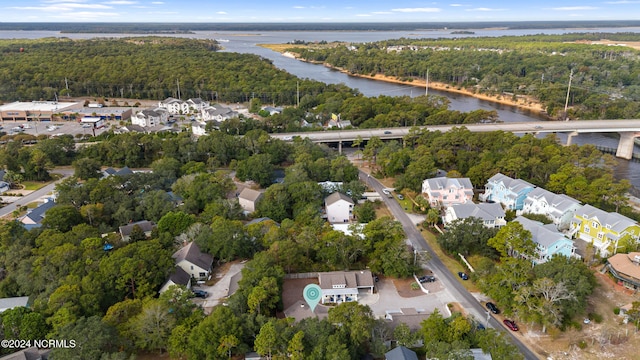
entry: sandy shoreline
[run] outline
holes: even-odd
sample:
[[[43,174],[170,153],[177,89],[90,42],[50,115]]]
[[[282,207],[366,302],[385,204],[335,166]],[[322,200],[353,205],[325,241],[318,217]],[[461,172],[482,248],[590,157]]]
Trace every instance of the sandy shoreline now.
[[[485,101],[497,103],[502,105],[515,107],[542,115],[547,116],[542,104],[536,100],[522,95],[519,95],[516,101],[513,100],[512,96],[508,94],[498,95],[490,95],[478,93],[462,88],[458,88],[449,84],[439,82],[429,81],[429,88],[431,89],[459,94],[476,98]],[[332,66],[326,63],[321,63],[326,67],[339,71],[352,76],[374,80],[406,85],[419,86],[426,87],[426,80],[422,79],[415,79],[411,82],[398,80],[397,78],[378,74],[373,76],[358,74],[353,74],[343,69]],[[316,63],[312,61],[307,61],[300,58],[298,54],[287,51],[279,51],[283,56],[307,62]],[[262,45],[277,52],[279,50],[267,45]]]

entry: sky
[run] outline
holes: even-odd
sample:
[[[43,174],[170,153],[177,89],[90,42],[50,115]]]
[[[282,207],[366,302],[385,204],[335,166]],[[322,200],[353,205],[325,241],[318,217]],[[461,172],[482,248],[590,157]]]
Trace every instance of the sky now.
[[[502,1],[478,0],[441,2],[436,1],[393,0],[248,0],[60,0],[0,0],[0,13],[4,22],[189,22],[203,23],[268,22],[462,22],[489,21],[546,21],[569,20],[637,20],[640,13],[640,0],[586,0],[578,1],[556,0]]]

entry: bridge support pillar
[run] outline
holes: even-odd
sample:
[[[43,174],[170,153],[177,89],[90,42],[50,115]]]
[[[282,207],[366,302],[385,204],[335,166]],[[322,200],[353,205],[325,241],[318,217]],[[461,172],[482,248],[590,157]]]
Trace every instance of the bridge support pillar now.
[[[566,146],[570,146],[572,143],[572,141],[573,137],[578,135],[578,132],[574,132],[576,131],[567,134],[567,139]]]
[[[342,154],[342,141],[339,141],[338,146],[338,150],[339,154]]]
[[[632,159],[634,146],[634,140],[638,133],[632,132],[620,132],[620,138],[618,146],[616,153],[616,157],[622,158],[628,160]]]

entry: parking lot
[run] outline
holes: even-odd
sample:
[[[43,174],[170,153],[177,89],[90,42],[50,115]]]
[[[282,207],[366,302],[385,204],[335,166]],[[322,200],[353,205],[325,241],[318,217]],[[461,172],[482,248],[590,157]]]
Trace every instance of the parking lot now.
[[[0,126],[2,126],[1,130],[9,135],[27,134],[32,135],[37,137],[42,135],[55,136],[59,136],[63,134],[69,134],[75,137],[79,134],[82,135],[98,135],[107,130],[111,123],[110,121],[107,125],[99,129],[94,129],[78,122],[67,121],[59,122],[42,122],[36,121],[34,122],[3,122]]]

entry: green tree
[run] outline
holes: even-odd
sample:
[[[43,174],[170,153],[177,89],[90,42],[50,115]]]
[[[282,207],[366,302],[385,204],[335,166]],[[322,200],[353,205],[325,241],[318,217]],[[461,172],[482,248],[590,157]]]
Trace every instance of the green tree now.
[[[81,317],[76,321],[65,326],[54,336],[54,339],[64,340],[68,341],[72,339],[76,342],[74,347],[57,347],[52,350],[51,357],[54,358],[76,360],[101,360],[103,355],[118,351],[119,339],[114,328],[106,324],[97,316],[93,316],[88,318]]]
[[[97,179],[101,177],[101,171],[100,173],[101,164],[97,159],[85,158],[75,160],[72,165],[74,169],[74,175],[80,179],[87,180],[91,178],[95,178]]]
[[[373,326],[374,318],[371,310],[367,305],[363,305],[356,302],[345,302],[335,307],[330,309],[328,317],[329,322],[339,327],[339,332],[352,341],[357,346],[362,346],[371,339],[371,332],[368,330]]]
[[[142,310],[132,321],[131,327],[137,349],[163,352],[167,347],[168,339],[175,324],[175,318],[166,306],[160,300],[150,300],[144,304]]]
[[[67,232],[74,226],[83,222],[83,218],[79,211],[74,207],[70,205],[61,205],[59,204],[49,209],[46,214],[47,215],[42,221],[42,225],[47,228],[55,229],[61,232]]]

